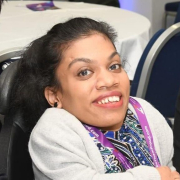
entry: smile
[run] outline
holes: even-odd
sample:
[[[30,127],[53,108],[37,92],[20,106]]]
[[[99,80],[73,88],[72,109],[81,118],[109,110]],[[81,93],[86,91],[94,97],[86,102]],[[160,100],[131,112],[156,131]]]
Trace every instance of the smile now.
[[[107,92],[102,94],[97,98],[93,101],[93,104],[98,107],[102,108],[111,109],[115,109],[119,108],[123,106],[123,99],[124,99],[122,94],[120,93],[122,92],[116,91],[110,91],[112,92]]]
[[[118,96],[109,96],[111,97],[107,97],[99,101],[98,100],[98,104],[104,104],[116,102],[119,102],[121,98]]]

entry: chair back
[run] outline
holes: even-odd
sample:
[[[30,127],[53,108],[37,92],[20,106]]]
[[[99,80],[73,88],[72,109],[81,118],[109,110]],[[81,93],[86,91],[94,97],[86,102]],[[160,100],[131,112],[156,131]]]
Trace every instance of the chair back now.
[[[178,7],[177,12],[174,23],[176,23],[180,22],[180,1]]]
[[[0,180],[33,180],[34,178],[31,159],[28,150],[28,144],[30,132],[29,132],[24,119],[22,119],[20,111],[13,114],[9,113],[8,109],[9,109],[11,91],[13,84],[13,82],[16,76],[17,70],[18,60],[9,65],[0,75],[0,112],[4,117],[4,118],[0,135]],[[5,58],[0,57],[1,60],[5,60],[6,58],[10,58],[17,55],[18,51],[15,53],[7,53]],[[2,55],[5,57],[5,54]]]
[[[173,25],[164,31],[160,31],[159,35],[155,34],[154,40],[151,40],[147,46],[141,58],[136,71],[134,79],[131,85],[131,90],[130,95],[140,97],[147,100],[156,108],[166,117],[174,117],[175,109],[175,105],[176,99],[180,85],[180,43],[180,23],[178,23]]]

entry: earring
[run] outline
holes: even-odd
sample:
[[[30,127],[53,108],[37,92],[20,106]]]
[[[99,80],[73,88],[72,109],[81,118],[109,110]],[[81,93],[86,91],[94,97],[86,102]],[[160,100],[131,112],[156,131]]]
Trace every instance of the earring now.
[[[58,103],[56,101],[54,104],[54,107],[57,107],[58,105]]]

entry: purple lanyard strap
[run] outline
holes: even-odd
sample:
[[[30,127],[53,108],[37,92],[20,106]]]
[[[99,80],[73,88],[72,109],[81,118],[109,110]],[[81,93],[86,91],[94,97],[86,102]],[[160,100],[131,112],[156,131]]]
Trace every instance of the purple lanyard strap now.
[[[126,169],[128,169],[133,168],[132,164],[128,161],[124,155],[115,148],[113,144],[109,141],[107,139],[101,131],[100,131],[96,128],[91,126],[85,125],[84,125],[87,130],[94,135],[95,138],[99,140],[99,143],[100,141],[102,145],[106,147],[112,148],[113,152],[113,153],[117,159],[118,159],[121,164],[122,162],[123,167]]]
[[[158,159],[157,152],[156,154],[154,143],[153,138],[148,122],[145,114],[143,109],[139,103],[134,99],[130,97],[129,101],[134,108],[136,112],[141,126],[144,134],[145,139],[147,143],[151,156],[153,160],[154,164],[155,167],[159,167],[160,165]]]
[[[155,149],[154,145],[153,138],[151,131],[144,112],[140,104],[134,99],[130,97],[129,101],[134,108],[136,112],[140,123],[145,137],[145,139],[149,148],[150,153],[152,157],[155,167],[159,167],[160,166],[157,155]],[[112,143],[106,138],[102,132],[95,127],[87,125],[84,125],[84,126],[89,132],[93,134],[93,135],[103,146],[111,148],[113,151],[113,153],[126,170],[132,168],[133,168],[132,164],[128,161],[124,155],[116,149]]]

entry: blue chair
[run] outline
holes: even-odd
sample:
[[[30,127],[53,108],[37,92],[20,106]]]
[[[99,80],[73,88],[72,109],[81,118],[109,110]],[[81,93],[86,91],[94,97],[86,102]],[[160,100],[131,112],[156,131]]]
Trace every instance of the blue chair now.
[[[179,6],[178,7],[176,16],[174,24],[175,23],[176,23],[180,22],[180,3],[179,1]]]
[[[167,16],[174,16],[175,18],[174,24],[178,22],[180,22],[180,0],[179,2],[175,2],[167,3],[165,5],[165,22],[163,23],[166,25],[164,25],[166,29],[167,23]]]
[[[179,88],[180,88],[180,23],[178,23],[173,25],[169,28],[165,30],[161,30],[156,33],[149,42],[143,53],[138,65],[135,74],[133,82],[132,80],[130,95],[140,97],[147,100],[149,102],[156,108],[166,117],[174,117],[175,111],[175,104]]]

